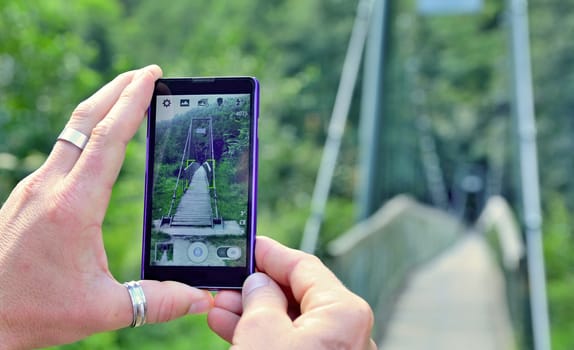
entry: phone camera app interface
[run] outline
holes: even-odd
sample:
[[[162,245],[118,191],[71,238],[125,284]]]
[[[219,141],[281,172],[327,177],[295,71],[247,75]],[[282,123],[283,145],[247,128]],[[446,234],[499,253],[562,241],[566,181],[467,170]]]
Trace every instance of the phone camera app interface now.
[[[164,266],[229,266],[234,267],[246,265],[246,233],[249,183],[250,127],[250,94],[235,94],[231,95],[180,95],[158,96],[155,102],[156,114],[155,143],[152,204],[152,233],[150,249],[150,264]]]

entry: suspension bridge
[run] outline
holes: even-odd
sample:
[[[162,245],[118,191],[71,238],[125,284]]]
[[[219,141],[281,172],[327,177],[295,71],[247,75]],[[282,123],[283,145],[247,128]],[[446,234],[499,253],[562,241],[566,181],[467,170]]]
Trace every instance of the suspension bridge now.
[[[167,214],[154,222],[156,229],[170,237],[156,243],[154,255],[158,264],[180,266],[185,265],[222,266],[232,264],[242,264],[244,254],[242,250],[243,242],[241,238],[245,233],[242,223],[236,220],[223,218],[218,207],[217,197],[216,174],[214,146],[213,121],[212,117],[191,117],[189,123],[185,141],[182,148],[178,174]],[[218,237],[223,237],[216,243],[212,240]]]
[[[244,234],[236,220],[224,220],[218,209],[214,147],[213,124],[212,117],[203,118],[191,117],[185,140],[183,145],[177,179],[175,184],[169,209],[166,216],[162,217],[157,223],[162,232],[172,235],[184,236],[228,234]]]
[[[498,349],[511,350],[525,347],[523,322],[526,317],[527,286],[524,271],[524,259],[525,251],[517,224],[506,201],[500,197],[491,198],[475,226],[466,226],[456,216],[420,203],[407,196],[398,196],[388,202],[370,218],[362,222],[329,244],[329,264],[346,285],[367,300],[375,312],[376,326],[373,334],[381,349]]]
[[[522,349],[547,350],[551,348],[541,234],[541,221],[533,99],[528,34],[528,10],[526,1],[508,0],[506,10],[511,70],[509,91],[513,98],[508,103],[513,109],[512,127],[497,145],[488,144],[485,160],[470,166],[461,162],[467,155],[461,153],[452,175],[446,173],[430,115],[428,76],[423,79],[417,50],[425,41],[428,27],[418,26],[421,17],[460,14],[473,15],[481,10],[482,1],[417,1],[419,14],[400,1],[360,0],[345,59],[311,203],[311,214],[305,227],[301,249],[310,252],[315,251],[335,169],[339,165],[338,155],[360,65],[364,66],[359,142],[357,205],[358,217],[356,225],[326,245],[326,261],[345,285],[365,299],[375,311],[374,339],[382,349],[480,349],[507,350]],[[513,198],[500,189],[506,162],[517,168],[512,180],[519,179],[513,190],[521,193],[520,198]],[[504,139],[512,133],[515,139],[514,159],[505,159]]]

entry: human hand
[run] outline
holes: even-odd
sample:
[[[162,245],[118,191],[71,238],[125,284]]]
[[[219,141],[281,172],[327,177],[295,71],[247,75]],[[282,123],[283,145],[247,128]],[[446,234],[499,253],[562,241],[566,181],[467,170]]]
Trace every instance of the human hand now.
[[[373,324],[373,314],[368,304],[362,299],[346,289],[330,270],[323,265],[319,259],[311,255],[285,247],[269,238],[258,237],[255,250],[256,261],[259,272],[252,275],[246,280],[242,292],[223,291],[217,294],[214,307],[208,314],[208,322],[213,331],[232,344],[232,349],[272,349],[276,350],[285,349],[377,349],[371,337],[371,331]]]
[[[150,66],[139,70],[122,74],[79,105],[73,113],[67,125],[91,137],[83,151],[68,142],[58,141],[44,164],[35,172],[19,183],[0,210],[0,348],[31,348],[73,342],[94,333],[129,326],[133,317],[132,303],[126,287],[114,279],[110,272],[102,238],[102,224],[112,191],[124,158],[126,145],[138,129],[150,101],[155,81],[163,74],[158,66]],[[147,322],[152,323],[167,321],[187,314],[207,311],[214,304],[210,293],[174,282],[141,281],[147,301]]]

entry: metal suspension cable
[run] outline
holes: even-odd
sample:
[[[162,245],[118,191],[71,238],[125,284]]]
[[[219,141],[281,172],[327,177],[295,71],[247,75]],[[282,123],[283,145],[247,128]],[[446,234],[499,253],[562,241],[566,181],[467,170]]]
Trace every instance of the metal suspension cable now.
[[[440,157],[438,153],[434,136],[431,128],[432,128],[430,117],[425,113],[419,110],[417,126],[419,141],[419,148],[421,155],[421,159],[426,180],[432,202],[434,206],[445,210],[449,209],[447,191],[444,176],[440,162]]]
[[[415,24],[413,29],[414,33],[414,40],[410,40],[411,44],[408,48],[411,56],[408,68],[407,80],[410,84],[413,91],[410,96],[411,102],[414,107],[417,128],[419,149],[423,170],[430,196],[433,205],[444,210],[448,210],[449,204],[445,179],[432,128],[432,120],[428,113],[428,103],[426,90],[420,77],[421,65],[420,60],[416,58],[416,50],[422,38],[420,28]]]
[[[214,149],[213,128],[213,120],[211,116],[209,118],[210,140],[211,155],[212,165],[211,163],[212,170],[211,168],[212,176],[212,184],[214,197],[215,217],[219,219],[219,213],[217,203],[217,192],[215,180],[215,162]]]
[[[183,169],[183,166],[188,150],[191,146],[191,135],[192,129],[193,119],[191,119],[186,140],[182,154],[179,171],[178,173],[178,177],[176,181],[168,214],[168,217],[171,217],[171,212],[172,212],[176,197],[177,190]]]
[[[530,301],[534,350],[551,350],[551,343],[546,286],[542,236],[542,217],[540,199],[540,185],[537,152],[533,86],[529,35],[528,4],[527,0],[507,0],[507,4],[510,18],[510,33],[512,61],[515,120],[519,145],[518,154],[520,171],[523,219],[526,239],[528,275],[530,284]]]
[[[328,197],[346,123],[353,93],[362,59],[363,51],[368,33],[373,4],[373,0],[359,0],[356,15],[344,62],[334,105],[329,125],[328,132],[311,202],[311,213],[306,224],[301,245],[302,250],[311,253],[315,251]]]

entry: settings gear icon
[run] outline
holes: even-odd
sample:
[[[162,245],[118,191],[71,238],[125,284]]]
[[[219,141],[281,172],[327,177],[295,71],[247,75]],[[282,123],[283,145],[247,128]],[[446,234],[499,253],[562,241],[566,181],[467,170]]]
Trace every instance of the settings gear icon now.
[[[168,99],[164,99],[162,103],[162,105],[166,108],[167,108],[171,105],[171,101]]]

